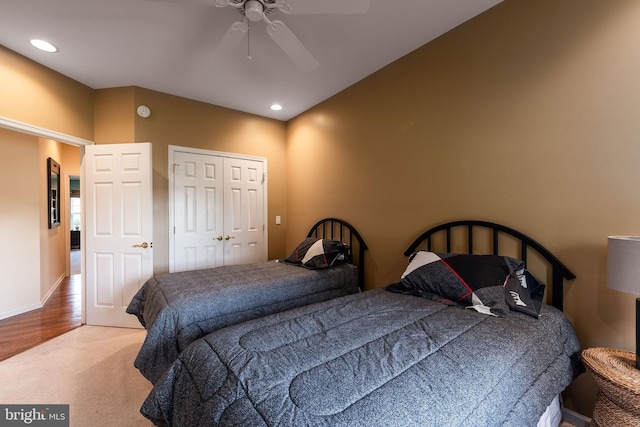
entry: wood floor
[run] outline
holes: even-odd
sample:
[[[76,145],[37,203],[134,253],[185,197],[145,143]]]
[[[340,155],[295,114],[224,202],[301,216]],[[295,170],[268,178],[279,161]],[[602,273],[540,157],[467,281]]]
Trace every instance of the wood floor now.
[[[42,308],[8,318],[0,321],[0,361],[20,353],[48,340],[71,330],[81,325],[81,274],[73,274],[63,280],[63,281]]]

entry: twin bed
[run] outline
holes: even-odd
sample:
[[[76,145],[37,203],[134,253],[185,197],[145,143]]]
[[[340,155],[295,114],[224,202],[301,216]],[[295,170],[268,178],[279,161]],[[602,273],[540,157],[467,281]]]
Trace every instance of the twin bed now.
[[[210,269],[163,274],[149,279],[136,294],[127,308],[127,312],[136,316],[148,332],[134,364],[149,381],[155,383],[185,348],[194,341],[220,328],[285,310],[342,296],[362,290],[364,285],[364,253],[368,247],[355,228],[345,221],[334,218],[327,218],[317,222],[309,231],[305,240],[326,240],[345,243],[344,259],[338,260],[327,268],[311,269],[293,263],[270,261],[261,263],[224,266]]]
[[[186,348],[158,379],[140,411],[158,426],[236,425],[417,426],[484,426],[503,425],[536,426],[560,393],[583,369],[579,358],[580,346],[573,327],[561,311],[562,282],[576,277],[553,254],[524,234],[500,225],[477,221],[462,221],[440,225],[424,233],[406,250],[412,259],[400,281],[387,287],[338,297],[234,324],[199,338]],[[531,303],[540,299],[544,286],[528,272],[529,264],[546,272],[535,274],[551,283],[552,305]],[[558,413],[550,415],[550,425],[557,425]],[[435,244],[443,244],[442,252],[432,252]],[[525,302],[534,311],[521,309]]]

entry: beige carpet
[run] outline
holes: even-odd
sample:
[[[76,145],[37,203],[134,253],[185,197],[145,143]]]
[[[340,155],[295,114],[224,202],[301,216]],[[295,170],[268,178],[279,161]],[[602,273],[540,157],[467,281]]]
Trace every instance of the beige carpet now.
[[[139,408],[151,389],[151,384],[133,367],[133,362],[145,336],[145,330],[88,326],[84,325],[5,361],[0,362],[0,404],[70,404],[70,426],[152,426],[139,412]]]

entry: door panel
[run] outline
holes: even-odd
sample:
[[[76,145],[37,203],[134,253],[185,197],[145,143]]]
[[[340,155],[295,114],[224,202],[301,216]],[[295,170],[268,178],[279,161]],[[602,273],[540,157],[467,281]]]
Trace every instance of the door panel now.
[[[133,144],[115,144],[86,146],[83,162],[86,186],[85,206],[86,249],[86,268],[85,272],[87,324],[128,327],[141,327],[136,318],[126,313],[126,308],[132,298],[145,281],[153,275],[151,145],[147,143]]]
[[[178,151],[174,153],[174,256],[173,271],[179,271],[212,268],[223,264],[223,242],[217,238],[223,234],[222,212],[223,200],[222,187],[223,183],[222,160],[216,157]]]
[[[229,235],[229,239],[225,246],[224,260],[225,264],[240,264],[260,262],[266,259],[264,249],[266,244],[264,236],[264,202],[263,189],[264,183],[263,162],[256,160],[233,158],[225,158],[225,191],[224,206],[225,238]]]

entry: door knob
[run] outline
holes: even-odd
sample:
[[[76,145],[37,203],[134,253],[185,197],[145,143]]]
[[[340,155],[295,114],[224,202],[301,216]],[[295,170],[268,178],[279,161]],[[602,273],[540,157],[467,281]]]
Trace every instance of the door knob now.
[[[221,235],[218,236],[213,239],[219,240],[217,241],[221,241],[223,240],[223,236]]]
[[[147,249],[146,248],[150,245],[146,242],[141,243],[143,244],[137,244],[132,246],[135,247],[139,247]]]
[[[236,238],[234,237],[236,236],[225,235],[224,239],[227,240]]]

